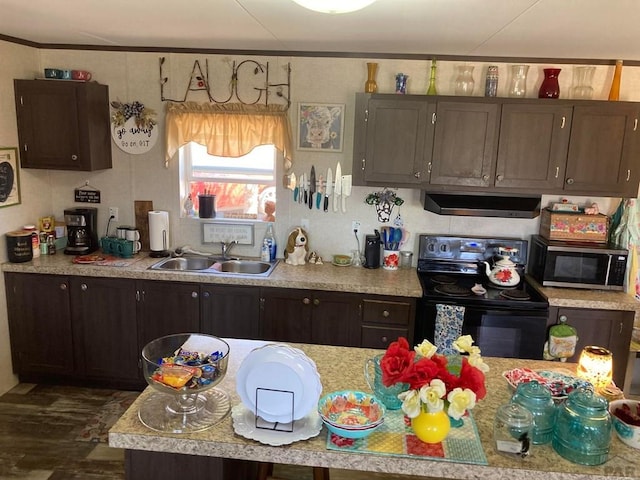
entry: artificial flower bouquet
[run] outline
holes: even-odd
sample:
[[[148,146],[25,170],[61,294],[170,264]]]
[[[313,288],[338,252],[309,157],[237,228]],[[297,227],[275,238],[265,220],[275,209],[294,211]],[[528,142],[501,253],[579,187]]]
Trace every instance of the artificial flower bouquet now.
[[[488,365],[483,361],[479,347],[473,345],[473,340],[470,335],[460,336],[453,344],[459,355],[445,355],[437,353],[437,347],[425,340],[411,351],[407,339],[402,337],[390,344],[380,363],[383,384],[388,387],[399,382],[409,384],[409,389],[399,394],[398,398],[403,401],[402,410],[409,418],[415,418],[422,412],[436,413],[446,408],[446,413],[452,418],[458,420],[480,400],[486,396],[485,381],[485,374],[489,369]]]

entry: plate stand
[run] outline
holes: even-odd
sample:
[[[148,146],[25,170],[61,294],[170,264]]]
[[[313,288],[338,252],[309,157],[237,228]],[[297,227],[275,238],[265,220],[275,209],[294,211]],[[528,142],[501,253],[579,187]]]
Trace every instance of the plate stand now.
[[[258,387],[256,391],[255,403],[256,407],[255,416],[255,428],[260,429],[293,433],[294,426],[295,392],[283,390],[264,388]],[[285,402],[290,403],[291,409],[287,417],[288,421],[284,422],[280,421],[276,422],[271,422],[266,420],[259,416],[261,397],[264,404],[275,402],[284,404]]]

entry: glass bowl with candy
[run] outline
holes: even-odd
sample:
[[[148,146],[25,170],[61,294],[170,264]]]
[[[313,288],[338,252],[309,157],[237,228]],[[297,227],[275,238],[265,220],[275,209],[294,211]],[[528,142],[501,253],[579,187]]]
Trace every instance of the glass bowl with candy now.
[[[146,344],[142,351],[143,372],[147,382],[156,392],[143,400],[139,412],[139,417],[143,424],[156,431],[179,433],[188,433],[203,430],[212,426],[226,416],[230,409],[230,401],[227,393],[215,387],[225,377],[231,347],[222,339],[211,335],[184,333],[160,337]]]

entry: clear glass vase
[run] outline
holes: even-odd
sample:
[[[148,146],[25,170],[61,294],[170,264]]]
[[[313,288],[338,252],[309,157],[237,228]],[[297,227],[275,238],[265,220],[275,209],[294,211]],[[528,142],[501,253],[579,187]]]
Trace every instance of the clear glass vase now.
[[[508,93],[509,97],[525,97],[526,95],[527,73],[528,75],[529,65],[511,65],[511,78],[510,85]]]
[[[578,66],[573,69],[573,86],[571,90],[571,97],[574,99],[592,99],[594,91],[592,85],[595,71],[595,67],[589,66]]]
[[[472,95],[475,83],[473,77],[474,66],[461,65],[456,67],[458,73],[456,78],[455,93],[457,95]]]

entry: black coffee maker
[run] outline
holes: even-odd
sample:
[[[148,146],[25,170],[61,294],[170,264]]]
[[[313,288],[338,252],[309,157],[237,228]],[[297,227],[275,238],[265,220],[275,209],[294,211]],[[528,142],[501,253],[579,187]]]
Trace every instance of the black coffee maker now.
[[[99,243],[97,233],[97,208],[91,207],[85,208],[64,209],[64,215],[67,231],[67,246],[64,250],[64,254],[75,255],[81,255],[90,253],[99,249]]]
[[[375,230],[373,235],[369,234],[365,236],[365,248],[364,246],[365,259],[364,266],[365,268],[376,269],[380,267],[380,260],[381,240],[379,231]]]

